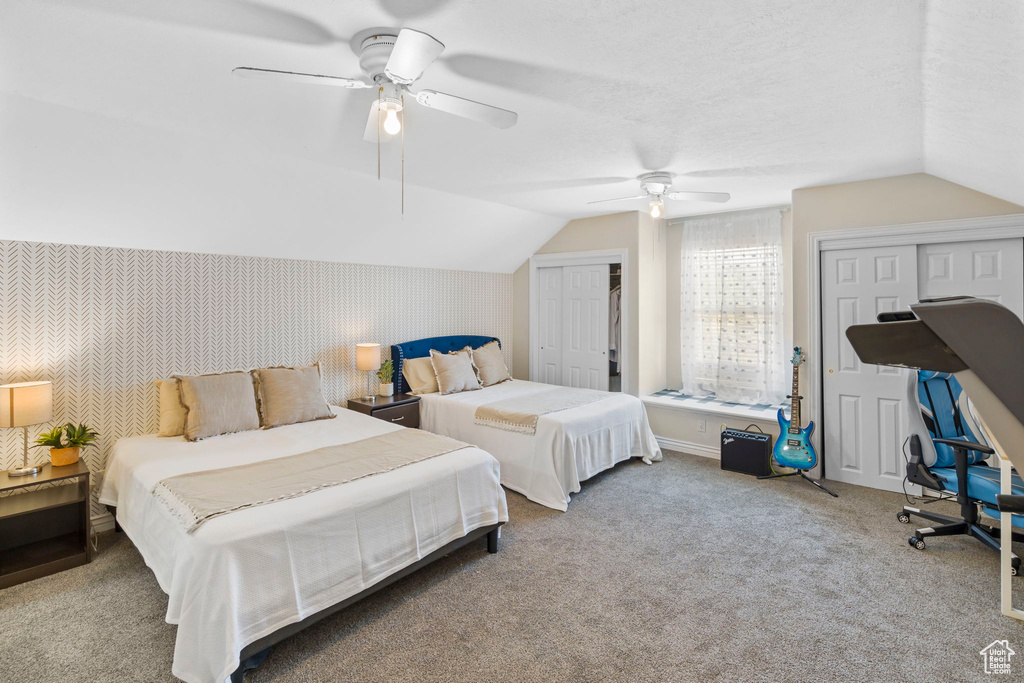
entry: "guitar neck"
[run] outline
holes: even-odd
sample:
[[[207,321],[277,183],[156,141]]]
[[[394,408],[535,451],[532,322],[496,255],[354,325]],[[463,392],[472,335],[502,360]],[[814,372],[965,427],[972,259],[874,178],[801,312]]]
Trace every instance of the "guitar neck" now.
[[[790,423],[792,427],[797,428],[801,427],[799,390],[799,366],[794,364],[793,368]]]

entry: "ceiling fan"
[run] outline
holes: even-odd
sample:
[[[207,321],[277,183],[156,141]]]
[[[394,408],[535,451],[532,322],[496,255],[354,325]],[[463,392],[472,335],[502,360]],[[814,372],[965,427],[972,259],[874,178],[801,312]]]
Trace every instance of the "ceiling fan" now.
[[[511,111],[453,95],[432,90],[411,91],[409,87],[422,76],[427,67],[441,54],[445,46],[427,33],[407,28],[397,29],[371,29],[361,43],[358,51],[359,65],[366,78],[353,78],[250,67],[238,67],[233,70],[234,74],[242,77],[327,85],[353,89],[377,89],[377,99],[371,103],[364,139],[379,142],[381,129],[388,137],[398,134],[402,128],[401,115],[404,109],[406,92],[420,105],[503,129],[517,124],[517,114]]]
[[[665,172],[650,172],[638,176],[643,194],[627,197],[592,201],[587,204],[643,199],[650,198],[650,215],[656,219],[664,213],[664,199],[690,201],[701,201],[721,203],[729,201],[730,193],[712,192],[692,192],[686,191],[668,192],[672,184],[672,174]]]

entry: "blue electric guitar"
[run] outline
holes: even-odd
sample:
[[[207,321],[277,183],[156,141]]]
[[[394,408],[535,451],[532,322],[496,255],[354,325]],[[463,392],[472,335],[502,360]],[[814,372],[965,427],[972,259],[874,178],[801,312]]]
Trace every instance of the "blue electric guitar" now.
[[[784,409],[780,408],[777,417],[780,427],[780,436],[773,449],[773,456],[777,464],[783,467],[805,470],[812,469],[817,463],[817,455],[810,441],[814,428],[813,420],[805,428],[801,428],[799,384],[799,368],[806,360],[801,347],[795,347],[792,359],[793,369],[790,419],[786,419]]]
[[[804,473],[817,465],[818,458],[810,439],[814,429],[813,421],[808,423],[806,428],[801,427],[800,412],[799,377],[799,368],[806,359],[801,347],[795,347],[792,361],[793,371],[790,418],[786,419],[784,409],[779,409],[777,416],[780,427],[780,435],[773,448],[773,458],[779,466],[797,470],[793,472],[763,476],[758,479],[778,478],[797,475],[833,496],[838,496],[818,482],[809,477]]]

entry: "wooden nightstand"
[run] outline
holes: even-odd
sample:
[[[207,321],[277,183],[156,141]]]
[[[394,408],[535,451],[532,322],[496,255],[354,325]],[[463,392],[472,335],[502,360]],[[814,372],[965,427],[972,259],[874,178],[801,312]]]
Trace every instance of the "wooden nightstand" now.
[[[41,472],[33,476],[11,478],[4,472],[0,474],[0,492],[7,494],[0,498],[0,589],[88,563],[92,558],[90,503],[90,472],[83,459],[71,465],[57,467],[47,464]],[[32,491],[16,491],[42,483],[57,484]]]
[[[361,398],[348,400],[347,405],[348,409],[364,413],[376,418],[411,428],[418,428],[420,423],[419,410],[420,396],[399,393],[389,397],[378,396],[372,401]]]

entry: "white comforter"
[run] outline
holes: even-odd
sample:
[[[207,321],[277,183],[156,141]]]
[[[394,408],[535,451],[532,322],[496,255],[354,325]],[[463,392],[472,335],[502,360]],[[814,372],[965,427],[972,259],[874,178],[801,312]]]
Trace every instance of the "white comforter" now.
[[[552,386],[521,380],[513,380],[479,390],[447,395],[433,394],[423,395],[420,403],[421,428],[477,445],[492,454],[501,463],[501,483],[543,505],[565,512],[571,494],[581,490],[581,482],[629,458],[638,457],[649,463],[661,459],[662,455],[649,424],[643,403],[634,396],[613,392],[605,399],[582,406],[540,416],[535,435],[513,432],[476,424],[474,418],[476,407],[486,403],[548,390]]]
[[[508,521],[507,509],[496,460],[477,448],[464,449],[385,473],[289,499],[220,516],[191,534],[151,492],[160,479],[184,473],[239,465],[365,438],[401,428],[356,412],[335,408],[338,418],[216,437],[192,444],[181,439],[144,436],[120,440],[112,451],[100,496],[101,503],[117,506],[117,518],[170,598],[165,621],[178,625],[172,673],[187,681],[224,681],[239,665],[239,653],[245,645],[357,593],[478,527]]]

